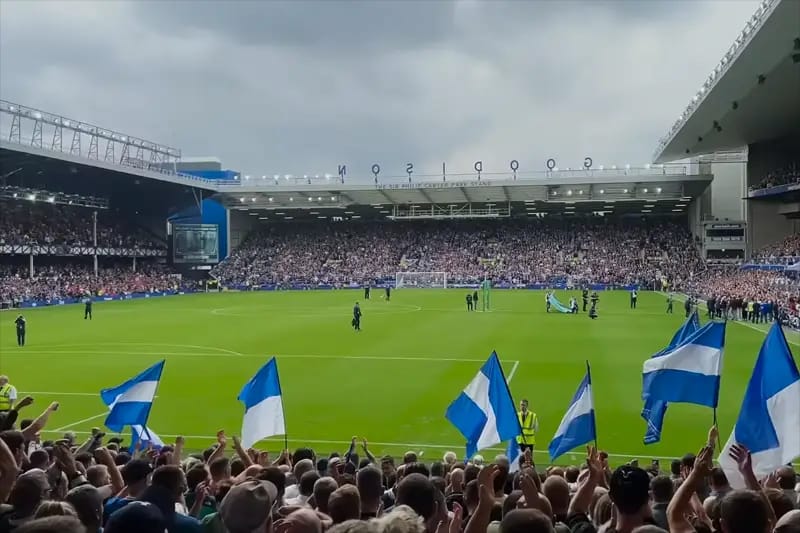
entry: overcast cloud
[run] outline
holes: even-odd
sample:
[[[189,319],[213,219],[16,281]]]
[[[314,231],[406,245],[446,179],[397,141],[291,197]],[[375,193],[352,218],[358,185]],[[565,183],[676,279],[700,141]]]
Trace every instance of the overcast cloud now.
[[[726,51],[757,6],[756,0],[579,2],[557,1],[476,2],[392,1],[196,2],[185,1],[93,2],[0,0],[0,97],[182,148],[185,156],[218,156],[225,167],[256,175],[334,173],[338,164],[347,163],[350,175],[368,177],[372,162],[380,162],[386,174],[403,175],[406,161],[414,161],[417,173],[438,173],[444,160],[452,172],[469,170],[476,159],[484,160],[485,171],[506,170],[510,159],[518,158],[522,170],[541,170],[547,157],[554,157],[562,168],[579,166],[587,154],[598,164],[648,163],[656,145]]]

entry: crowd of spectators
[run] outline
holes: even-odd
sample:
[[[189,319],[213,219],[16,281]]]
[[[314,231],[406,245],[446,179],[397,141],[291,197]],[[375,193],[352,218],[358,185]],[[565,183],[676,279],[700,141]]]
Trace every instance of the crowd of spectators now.
[[[212,272],[226,285],[302,284],[343,286],[378,283],[404,271],[446,272],[450,283],[473,283],[488,277],[496,284],[570,283],[574,285],[589,283],[658,285],[664,279],[678,287],[705,268],[695,243],[685,226],[672,221],[616,221],[595,218],[583,219],[471,222],[407,222],[327,224],[297,224],[289,226],[271,226],[254,231],[236,251]]]
[[[800,262],[800,234],[793,234],[773,244],[764,247],[753,254],[752,261],[758,263],[781,264],[792,264]]]
[[[782,185],[800,183],[800,163],[796,162],[792,162],[784,167],[771,171],[756,185],[751,187],[751,190],[765,189]]]
[[[35,245],[48,246],[52,245],[93,247],[93,217],[92,210],[88,208],[53,204],[42,202],[0,200],[0,245]],[[137,227],[125,223],[123,219],[105,210],[98,210],[97,231],[97,243],[99,247],[114,248],[164,249],[165,245],[156,241],[151,235]]]
[[[710,270],[704,277],[689,283],[688,291],[693,294],[697,294],[706,299],[710,315],[735,320],[744,320],[756,323],[766,323],[776,319],[784,323],[797,327],[800,314],[800,285],[796,279],[792,279],[781,272],[758,270],[741,270],[737,267]]]
[[[60,405],[54,402],[35,419],[18,420],[34,400],[27,396],[0,417],[0,531],[18,533],[354,533],[659,533],[717,532],[722,533],[797,533],[800,529],[799,478],[791,466],[783,466],[760,481],[754,474],[749,451],[737,445],[729,451],[747,488],[733,490],[724,471],[711,462],[719,445],[716,427],[698,452],[674,461],[666,472],[655,462],[645,469],[633,462],[612,468],[608,455],[590,447],[580,465],[543,467],[535,463],[528,449],[517,466],[501,454],[488,463],[480,456],[461,462],[452,451],[433,463],[424,463],[414,451],[399,459],[373,456],[365,439],[359,448],[355,438],[346,454],[317,455],[310,447],[284,452],[273,461],[265,450],[243,449],[239,440],[220,431],[214,444],[200,453],[187,453],[185,439],[179,436],[172,445],[142,450],[95,431],[82,443],[73,435],[45,431],[48,418]]]
[[[100,268],[96,277],[92,265],[82,264],[60,264],[56,266],[37,267],[32,279],[28,267],[0,265],[0,303],[12,307],[24,301],[35,300],[46,302],[89,296],[107,296],[175,290],[181,282],[167,267],[141,262],[135,273],[129,264],[125,267],[117,266]]]

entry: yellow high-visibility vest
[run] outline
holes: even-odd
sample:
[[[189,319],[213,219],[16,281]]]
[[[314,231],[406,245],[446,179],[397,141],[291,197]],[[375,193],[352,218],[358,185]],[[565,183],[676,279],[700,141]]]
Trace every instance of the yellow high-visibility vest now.
[[[517,414],[521,428],[522,434],[517,437],[517,442],[522,444],[535,445],[535,440],[536,414],[530,411],[528,411],[524,416],[521,410]]]
[[[10,394],[11,386],[9,383],[0,387],[0,411],[6,411],[10,410],[11,406]]]

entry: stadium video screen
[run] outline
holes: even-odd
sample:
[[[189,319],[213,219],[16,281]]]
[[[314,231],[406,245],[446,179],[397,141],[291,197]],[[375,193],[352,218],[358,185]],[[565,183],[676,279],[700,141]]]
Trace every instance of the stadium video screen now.
[[[218,226],[214,224],[175,224],[173,228],[173,263],[217,263],[219,259],[218,236]]]

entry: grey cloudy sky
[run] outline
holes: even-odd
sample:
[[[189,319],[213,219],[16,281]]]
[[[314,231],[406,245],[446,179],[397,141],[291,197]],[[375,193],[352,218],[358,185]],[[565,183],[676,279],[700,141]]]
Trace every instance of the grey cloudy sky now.
[[[438,172],[444,160],[452,171],[468,171],[476,159],[483,160],[486,171],[505,170],[510,159],[518,158],[522,170],[541,170],[547,157],[555,157],[562,168],[579,166],[586,154],[606,165],[649,162],[659,136],[664,135],[757,8],[756,0],[606,1],[365,1],[221,2],[0,0],[0,97],[181,148],[185,155],[218,155],[226,167],[252,174],[335,172],[338,163],[347,163],[350,174],[368,176],[371,163],[380,161],[385,173],[403,174],[406,160],[414,162],[417,172]]]

